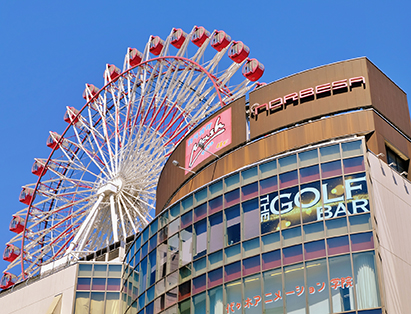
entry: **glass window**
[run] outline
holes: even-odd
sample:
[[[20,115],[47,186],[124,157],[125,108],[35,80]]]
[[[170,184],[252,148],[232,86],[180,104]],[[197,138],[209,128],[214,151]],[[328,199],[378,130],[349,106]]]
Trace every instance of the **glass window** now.
[[[300,174],[300,183],[304,183],[312,181],[319,180],[320,178],[319,170],[319,166],[317,165],[313,165],[315,166],[305,167],[307,168],[302,168],[299,170]]]
[[[207,215],[207,203],[205,203],[199,206],[194,209],[194,222],[196,222],[201,219],[206,217]]]
[[[190,296],[191,294],[191,281],[187,281],[179,286],[179,298],[177,299],[181,300],[186,298]]]
[[[341,175],[342,173],[341,165],[341,161],[339,160],[331,162],[321,164],[321,171],[322,177],[323,179],[335,176]]]
[[[78,278],[77,285],[77,290],[90,290],[91,278]]]
[[[375,266],[375,261],[374,252],[367,252],[365,253],[361,253],[353,254],[354,269],[356,284],[356,289],[357,301],[358,309],[372,308],[381,306],[380,301],[376,267]]]
[[[285,291],[286,309],[286,313],[304,314],[306,313],[305,308],[306,303],[304,289],[305,284],[304,281],[304,269],[303,264],[296,264],[298,265],[289,266],[284,268]]]
[[[178,279],[179,275],[177,271],[176,271],[167,276],[166,281],[166,290],[172,289],[173,288],[177,286],[179,278]]]
[[[149,251],[152,251],[157,245],[157,234],[155,234],[149,241]]]
[[[223,228],[223,219],[222,212],[219,212],[209,217],[210,228],[209,239],[209,252],[213,252],[222,248],[223,246],[224,233]]]
[[[191,263],[180,268],[179,272],[180,274],[180,282],[183,282],[188,280],[191,279]]]
[[[342,254],[343,253],[349,252],[349,247],[348,236],[344,236],[340,237],[327,239],[328,253],[330,255]]]
[[[206,259],[205,257],[193,262],[193,276],[199,275],[205,272],[206,271],[207,263]]]
[[[158,220],[156,219],[150,223],[150,234],[151,236],[155,234],[158,230]]]
[[[156,280],[156,252],[154,249],[149,255],[148,264],[149,262],[148,269],[148,285],[150,286],[154,284]]]
[[[286,248],[283,249],[283,264],[285,265],[302,261],[303,257],[302,252],[302,244]]]
[[[321,162],[324,162],[340,158],[340,153],[339,146],[338,144],[330,146],[322,147],[320,149]]]
[[[239,203],[240,199],[240,194],[239,189],[236,189],[234,190],[224,194],[224,207],[226,208],[238,203]]]
[[[302,167],[308,166],[310,165],[317,164],[318,162],[318,154],[317,149],[313,149],[315,150],[311,150],[299,153],[298,155],[299,159],[299,166]]]
[[[342,217],[342,218],[330,220],[326,220],[325,222],[327,231],[326,232],[327,236],[333,236],[345,234],[348,232],[346,217]]]
[[[262,254],[262,266],[263,270],[271,269],[273,268],[280,267],[281,265],[281,250],[275,250],[277,251],[273,251],[266,253]]]
[[[229,281],[240,278],[241,276],[241,263],[242,262],[238,261],[237,262],[227,265],[224,267],[225,275],[224,279],[226,282]]]
[[[194,313],[197,314],[205,314],[207,313],[206,304],[206,292],[202,293],[193,297],[193,301]],[[192,289],[194,290],[194,288]],[[194,291],[193,292],[194,295]],[[194,286],[194,283],[193,284]]]
[[[160,244],[157,249],[158,255],[158,272],[157,279],[159,279],[165,277],[166,273],[167,253],[167,245],[165,244]]]
[[[255,166],[251,168],[243,171],[241,173],[242,183],[243,185],[257,180],[258,173],[258,169],[257,166]]]
[[[331,313],[330,308],[328,282],[326,259],[322,259],[320,260],[312,261],[306,263],[307,288],[308,304],[310,313],[321,314],[326,314]]]
[[[162,279],[156,283],[156,295],[158,295],[163,294],[166,290],[166,282],[164,277],[163,279]]]
[[[178,202],[170,208],[170,220],[172,220],[180,215],[180,202]]]
[[[111,292],[107,292],[106,295],[106,301],[105,314],[119,313],[118,312],[120,307],[120,303],[119,298],[120,297],[119,293]]]
[[[107,290],[112,291],[120,291],[121,285],[121,279],[119,278],[108,278],[107,281]],[[138,282],[138,274],[136,277]]]
[[[104,291],[105,290],[106,282],[106,278],[93,278],[92,286],[92,290]]]
[[[328,219],[346,215],[346,210],[344,202],[344,186],[343,182],[342,177],[338,177],[330,179],[323,180],[322,197],[323,195],[323,210],[319,212],[317,211],[318,218],[323,218]]]
[[[199,292],[201,292],[205,290],[206,288],[206,274],[204,274],[200,276],[193,279],[193,284],[192,293],[195,294]]]
[[[304,244],[305,260],[313,259],[321,257],[324,257],[326,254],[325,245],[325,241],[323,240],[318,240],[320,241],[316,241],[307,243]]]
[[[247,257],[255,255],[259,253],[260,251],[260,243],[259,238],[255,238],[255,239],[250,240],[242,243],[243,247],[243,257]]]
[[[355,172],[365,171],[364,159],[362,156],[358,156],[360,157],[357,157],[346,159],[343,160],[344,172],[346,174],[352,173]]]
[[[155,293],[154,286],[151,287],[151,288],[147,290],[147,303],[151,302],[152,301],[153,301]]]
[[[241,206],[237,205],[225,210],[226,224],[226,245],[231,245],[237,243],[241,240],[241,228],[240,211],[240,207]]]
[[[222,180],[219,181],[214,183],[210,185],[209,184],[209,188],[210,198],[211,198],[218,195],[222,194],[223,190],[223,184]]]
[[[181,202],[182,207],[183,211],[184,212],[192,208],[193,204],[193,196],[191,195],[189,196],[183,200]]]
[[[90,313],[91,314],[100,314],[104,312],[104,292],[92,292],[91,294]]]
[[[296,228],[286,229],[282,231],[282,234],[283,246],[287,246],[295,244],[302,241],[301,236],[301,228],[299,227]]]
[[[140,280],[139,291],[142,292],[146,290],[147,278],[147,258],[146,258],[144,259],[143,259],[140,265]]]
[[[220,196],[209,201],[209,213],[210,215],[216,212],[221,210],[223,207],[223,198],[224,197]]]
[[[179,231],[180,227],[180,218],[177,218],[177,219],[171,222],[168,226],[168,236],[172,236],[174,234]]]
[[[167,225],[168,221],[168,212],[167,210],[162,214],[160,215],[158,220],[159,222],[159,228],[161,228]],[[136,246],[137,249],[140,245]]]
[[[158,235],[158,242],[159,244],[165,241],[168,237],[168,231],[167,233],[168,228],[166,227],[162,229],[157,233]]]
[[[280,173],[296,169],[297,167],[297,160],[296,155],[291,155],[289,156],[288,156],[281,158],[278,159],[278,169],[279,173]]]
[[[198,222],[194,224],[195,239],[194,242],[194,259],[196,259],[200,257],[205,255],[207,251],[207,220],[205,219],[203,220]]]
[[[222,284],[223,278],[223,272],[222,268],[219,268],[212,271],[208,272],[208,288],[212,288],[218,285]]]
[[[177,287],[167,292],[166,293],[166,307],[168,307],[176,303],[177,301]],[[177,313],[176,311],[175,313]]]
[[[231,246],[225,249],[225,255],[226,263],[229,263],[240,259],[241,255],[241,248],[240,244],[236,244],[238,245]]]
[[[280,230],[279,219],[279,215],[272,213],[271,208],[271,203],[273,203],[274,199],[279,198],[278,193],[270,193],[272,194],[265,195],[260,197],[260,212],[261,222],[260,226],[261,230],[261,234],[270,233],[268,232],[276,231]],[[273,205],[277,205],[276,211],[278,212],[278,201]]]
[[[192,223],[192,211],[189,212],[181,216],[181,229],[182,229],[188,226]]]
[[[278,190],[278,180],[277,176],[273,176],[263,180],[259,181],[260,187],[260,194],[264,194],[276,191]]]
[[[292,171],[288,172],[279,175],[280,187],[280,189],[286,188],[294,185],[298,184],[298,175],[297,170]]]
[[[186,300],[186,301],[179,303],[178,307],[179,309],[179,314],[190,314],[191,309],[190,308],[190,300]]]
[[[373,249],[374,247],[373,235],[371,231],[366,233],[354,234],[350,236],[351,240],[351,250],[354,251],[358,251],[370,249]]]
[[[172,272],[177,269],[178,269],[179,263],[179,238],[177,233],[176,235],[168,239],[168,245],[169,250],[168,255],[168,264],[167,262],[168,269],[168,273]]]
[[[362,154],[363,153],[362,148],[362,141],[360,140],[358,141],[354,141],[350,142],[342,143],[342,153],[343,157],[348,157]]]
[[[261,178],[266,178],[274,175],[277,174],[277,160],[272,160],[272,161],[262,164],[259,165],[260,175]]]
[[[223,290],[221,286],[214,289],[208,291],[209,305],[209,313],[212,314],[220,314],[224,312],[223,299]]]
[[[109,271],[108,276],[111,277],[121,277],[121,275],[122,265],[109,265]]]
[[[231,282],[225,285],[226,290],[226,294],[227,306],[229,306],[230,307],[230,312],[234,312],[236,309],[236,305],[239,304],[243,306],[244,305],[242,301],[242,289],[241,280],[236,280],[238,281]],[[231,311],[232,308],[233,311]]]
[[[354,299],[353,280],[350,257],[348,254],[344,256],[341,256],[330,258],[329,259],[330,283],[333,309],[334,312],[341,312],[350,310],[354,310]]]
[[[350,230],[350,232],[358,232],[362,231],[371,230],[372,228],[371,219],[370,214],[363,214],[365,215],[361,215],[349,216]]]
[[[142,309],[145,305],[145,293],[143,293],[138,299],[138,309]],[[142,312],[144,313],[144,309]]]
[[[203,189],[194,193],[194,197],[195,203],[196,205],[201,203],[207,200],[207,188],[203,188]]]
[[[75,308],[75,313],[84,313],[84,312],[88,313],[90,297],[89,299],[89,292],[78,292],[76,293]]]
[[[210,270],[221,266],[223,265],[223,253],[221,249],[220,251],[218,251],[209,255],[208,258],[209,265],[208,269]]]
[[[297,200],[297,202],[295,202],[296,197],[298,201],[299,190],[298,186],[290,188],[280,191],[279,203],[278,201],[274,203],[274,208],[281,214],[280,225],[282,230],[296,226],[301,224],[300,209],[300,205]],[[271,208],[273,200],[270,205]]]
[[[275,249],[280,248],[280,233],[278,232],[274,233],[272,233],[261,237],[262,243],[262,248],[263,252],[265,252],[270,251]]]
[[[258,199],[256,197],[255,199],[245,202],[242,203],[243,215],[243,239],[246,240],[255,237],[259,235],[259,228],[255,227],[260,224],[260,220]]]
[[[145,228],[143,232],[142,233],[142,243],[144,243],[148,240],[149,236],[149,228]]]
[[[155,313],[158,313],[164,310],[165,306],[165,295],[162,295],[154,301],[154,309]],[[135,314],[133,312],[129,314]],[[130,313],[126,313],[128,314]]]
[[[258,184],[259,183],[256,182],[252,183],[242,187],[241,190],[241,200],[244,201],[252,198],[258,196]]]
[[[146,242],[143,246],[141,250],[141,259],[142,259],[147,255],[148,251],[148,242]]]
[[[244,306],[246,314],[262,314],[262,307],[261,288],[261,284],[260,273],[243,279],[244,293],[245,306]]]
[[[243,260],[243,276],[246,276],[260,271],[260,255],[249,258]]]
[[[277,270],[268,271],[263,274],[264,280],[263,284],[264,286],[264,298],[266,313],[272,313],[274,314],[283,313],[283,298],[284,296],[282,286],[282,271],[277,269]]]
[[[96,277],[106,277],[107,275],[107,265],[101,265],[95,264],[94,267],[94,271],[93,276]]]
[[[299,197],[297,199],[301,204],[302,217],[303,223],[306,223],[316,221],[323,218],[318,217],[318,212],[322,212],[321,193],[321,186],[319,181],[318,181],[302,185],[300,186]]]
[[[225,187],[225,191],[228,191],[233,189],[239,186],[240,182],[239,172],[224,179]]]

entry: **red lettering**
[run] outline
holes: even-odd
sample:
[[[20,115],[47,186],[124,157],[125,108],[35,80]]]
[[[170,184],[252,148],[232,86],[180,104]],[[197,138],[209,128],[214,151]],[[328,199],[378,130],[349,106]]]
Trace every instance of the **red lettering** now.
[[[314,95],[314,89],[312,88],[306,88],[308,89],[301,90],[299,93],[300,100],[302,98],[309,97]]]
[[[339,89],[346,88],[348,87],[347,80],[348,79],[343,79],[345,80],[341,80],[333,82],[332,83],[332,89],[334,90]]]
[[[288,100],[294,101],[298,101],[298,95],[297,93],[294,93],[284,96],[284,103],[287,103]]]
[[[273,109],[279,107],[284,104],[283,103],[282,98],[279,98],[272,100],[268,103],[268,107],[269,109]]]
[[[319,94],[329,92],[331,91],[331,85],[330,83],[326,83],[326,84],[319,85],[315,87],[316,94]]]
[[[361,82],[361,83],[365,84],[365,78],[363,76],[359,76],[359,77],[350,78],[349,81],[349,85],[351,86],[354,84],[352,83],[357,83]]]
[[[265,107],[265,110],[269,111],[268,110],[268,104],[266,103],[259,105],[261,104],[256,103],[251,107],[251,111],[254,112],[254,115],[258,115],[258,109],[262,107]]]

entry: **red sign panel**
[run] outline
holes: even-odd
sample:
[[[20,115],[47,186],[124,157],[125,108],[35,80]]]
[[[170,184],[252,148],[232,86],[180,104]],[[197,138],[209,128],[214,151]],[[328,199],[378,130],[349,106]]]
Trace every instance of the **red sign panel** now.
[[[207,122],[186,140],[185,164],[186,174],[211,155],[215,154],[220,150],[230,144],[232,140],[231,117],[231,107]]]

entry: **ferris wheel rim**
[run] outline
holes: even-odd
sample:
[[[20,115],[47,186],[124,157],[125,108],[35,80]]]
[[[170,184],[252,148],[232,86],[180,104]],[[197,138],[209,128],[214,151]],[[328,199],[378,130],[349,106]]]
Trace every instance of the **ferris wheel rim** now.
[[[212,84],[217,94],[221,108],[226,105],[222,99],[220,89],[215,81],[215,78],[201,65],[197,62],[188,58],[180,56],[159,56],[143,61],[140,63],[125,70],[115,78],[111,80],[101,88],[98,91],[94,96],[89,99],[86,103],[71,120],[65,130],[61,134],[56,146],[52,148],[48,158],[45,162],[45,165],[48,165],[54,153],[60,146],[66,134],[75,123],[75,121],[87,107],[97,99],[100,94],[112,84],[131,71],[137,68],[153,62],[160,61],[168,59],[184,61],[192,64],[202,72],[205,73]],[[26,276],[24,265],[24,248],[29,215],[31,211],[34,200],[34,196],[30,201],[25,218],[24,227],[22,232],[21,249],[20,260],[22,280],[25,280]],[[47,167],[44,167],[41,172],[34,187],[33,195],[35,195],[43,176],[47,171]],[[74,232],[67,242],[68,243],[73,240]]]

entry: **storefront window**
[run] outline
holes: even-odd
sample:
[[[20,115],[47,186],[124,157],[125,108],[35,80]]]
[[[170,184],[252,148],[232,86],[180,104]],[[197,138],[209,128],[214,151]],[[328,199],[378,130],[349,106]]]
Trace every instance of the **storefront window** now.
[[[273,314],[280,314],[284,313],[283,310],[283,301],[284,295],[282,285],[282,269],[277,269],[275,270],[266,272],[263,274],[264,282],[263,281],[264,289],[264,295],[263,297],[265,305],[266,313]]]
[[[286,313],[301,314],[305,314],[305,307],[306,303],[305,300],[305,296],[304,269],[303,264],[299,264],[291,266],[284,268],[285,292],[286,308]]]
[[[224,313],[223,296],[223,289],[220,285],[220,287],[218,287],[208,291],[209,305],[209,313],[212,314],[219,314]]]
[[[380,301],[376,269],[375,264],[374,252],[363,253],[353,254],[354,267],[356,286],[357,304],[359,309],[375,308],[380,306]]]
[[[350,255],[341,256],[330,258],[329,259],[330,282],[333,311],[337,313],[350,310],[354,310],[354,299],[353,278],[351,266]]]
[[[329,290],[326,260],[322,259],[306,263],[307,288],[308,304],[310,313],[319,314],[326,314],[330,313]]]

